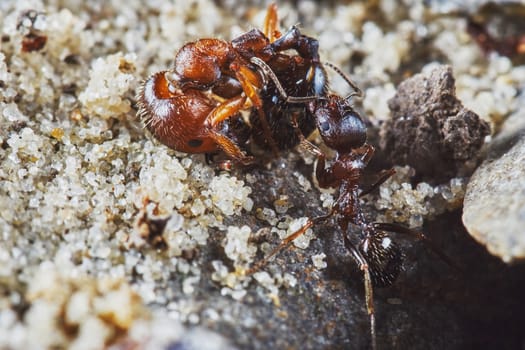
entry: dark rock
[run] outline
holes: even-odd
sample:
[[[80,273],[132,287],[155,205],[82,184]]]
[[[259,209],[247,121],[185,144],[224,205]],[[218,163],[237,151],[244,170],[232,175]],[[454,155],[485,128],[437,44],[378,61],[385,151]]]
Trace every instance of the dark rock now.
[[[489,125],[473,112],[463,107],[462,103],[455,96],[455,81],[450,66],[439,66],[428,75],[418,74],[406,80],[399,85],[396,95],[388,103],[389,107],[392,112],[392,118],[382,125],[380,145],[386,156],[394,164],[409,165],[415,169],[418,176],[425,178],[429,177],[434,181],[444,180],[457,175],[467,175],[472,169],[473,162],[467,161],[475,160],[486,136],[490,133]]]
[[[468,17],[467,24],[467,31],[485,53],[496,52],[501,55],[509,57],[517,65],[525,63],[525,52],[524,48],[525,38],[525,22],[522,17],[525,15],[525,5],[522,3],[496,3],[490,2],[480,7],[475,13]]]

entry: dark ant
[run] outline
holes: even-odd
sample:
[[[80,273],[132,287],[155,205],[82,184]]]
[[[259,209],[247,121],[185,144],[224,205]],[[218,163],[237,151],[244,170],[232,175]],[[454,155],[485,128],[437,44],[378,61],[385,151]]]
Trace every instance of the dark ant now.
[[[303,103],[306,111],[313,118],[316,127],[325,145],[335,151],[335,158],[328,164],[326,155],[317,147],[306,140],[296,118],[298,114],[292,114],[291,126],[295,129],[295,133],[302,146],[317,156],[318,160],[315,171],[319,186],[323,188],[339,188],[338,197],[329,213],[315,218],[309,218],[305,225],[282,241],[275,249],[247,272],[251,274],[267,264],[269,260],[315,224],[334,217],[342,233],[345,246],[363,273],[366,306],[370,319],[370,328],[372,349],[377,349],[375,318],[373,298],[373,287],[383,287],[391,285],[402,271],[403,254],[399,247],[387,232],[397,233],[407,235],[422,241],[448,264],[459,270],[460,269],[423,234],[402,225],[391,223],[369,222],[365,216],[360,204],[360,197],[370,193],[376,189],[395,173],[394,169],[384,170],[373,184],[364,190],[360,184],[364,174],[364,170],[374,155],[374,147],[366,143],[366,124],[350,103],[350,98],[355,95],[362,96],[361,90],[336,67],[331,67],[345,79],[355,91],[344,98],[332,93],[328,93],[328,81],[323,79],[325,86],[321,89],[324,93],[316,96],[304,95],[298,97],[288,96],[279,79],[280,75],[276,74],[269,65],[259,59],[252,59],[273,83],[283,101],[294,103]],[[360,233],[357,246],[351,241],[348,228],[350,224],[358,227]]]
[[[370,319],[370,328],[372,349],[377,349],[375,318],[373,298],[373,287],[384,287],[392,284],[402,270],[403,254],[399,247],[387,232],[403,234],[423,241],[430,249],[451,266],[460,269],[423,234],[402,225],[391,223],[369,222],[366,218],[360,204],[360,197],[370,193],[376,189],[395,173],[394,169],[383,170],[374,184],[363,190],[360,183],[364,175],[364,170],[374,155],[374,147],[366,143],[366,124],[349,102],[349,98],[362,92],[348,79],[346,80],[356,89],[355,93],[343,98],[335,94],[330,94],[309,99],[305,104],[309,113],[315,117],[316,126],[325,145],[335,151],[335,158],[327,165],[327,157],[319,148],[307,141],[297,129],[298,125],[294,122],[301,145],[316,155],[318,160],[315,171],[315,175],[321,188],[339,188],[338,197],[329,213],[315,218],[309,218],[304,226],[286,238],[264,258],[246,272],[251,274],[267,264],[279,251],[288,247],[294,240],[316,224],[333,217],[339,226],[346,249],[350,252],[363,274],[366,306]],[[357,246],[351,241],[348,228],[350,224],[358,227],[360,233]],[[278,88],[284,94],[277,77],[269,72],[269,76]]]

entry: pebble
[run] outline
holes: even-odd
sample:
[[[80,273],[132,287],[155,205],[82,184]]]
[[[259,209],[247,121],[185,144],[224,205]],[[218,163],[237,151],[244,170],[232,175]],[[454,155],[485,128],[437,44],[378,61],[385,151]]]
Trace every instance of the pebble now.
[[[393,117],[382,124],[381,135],[381,147],[395,164],[407,164],[414,168],[417,174],[433,180],[438,179],[442,181],[449,179],[458,174],[467,174],[471,171],[467,165],[475,159],[486,137],[490,132],[489,124],[472,111],[464,107],[462,103],[456,96],[455,80],[451,66],[437,65],[428,73],[423,72],[413,76],[399,84],[395,96],[387,102]]]

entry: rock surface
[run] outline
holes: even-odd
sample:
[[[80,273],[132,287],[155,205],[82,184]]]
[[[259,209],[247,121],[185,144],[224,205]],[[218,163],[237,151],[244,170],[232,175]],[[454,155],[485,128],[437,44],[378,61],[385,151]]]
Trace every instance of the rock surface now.
[[[525,259],[525,116],[525,112],[521,111],[509,118],[504,125],[498,137],[493,140],[489,152],[489,158],[475,171],[468,185],[464,201],[463,222],[470,234],[479,242],[485,246],[489,252],[501,258],[504,262],[509,263]]]
[[[393,116],[383,124],[381,131],[381,147],[394,164],[407,164],[414,168],[417,174],[426,178],[431,177],[435,180],[449,178],[459,174],[466,175],[470,169],[464,166],[476,156],[490,130],[488,124],[472,111],[464,108],[461,102],[456,98],[455,87],[455,80],[450,66],[437,66],[428,74],[418,74],[402,82],[399,86],[395,96],[387,102]]]

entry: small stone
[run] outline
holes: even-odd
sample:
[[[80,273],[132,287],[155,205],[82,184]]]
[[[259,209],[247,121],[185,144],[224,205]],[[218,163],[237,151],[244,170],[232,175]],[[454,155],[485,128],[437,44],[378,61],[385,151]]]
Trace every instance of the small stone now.
[[[325,269],[327,266],[327,262],[325,261],[326,257],[326,254],[322,253],[319,254],[313,255],[312,256],[312,261],[315,267],[320,270],[323,269]]]
[[[288,197],[289,196],[279,196],[281,197],[273,202],[275,210],[278,214],[285,214],[289,208],[290,207],[290,203]]]
[[[438,180],[448,179],[459,173],[469,173],[468,161],[476,157],[484,142],[484,138],[490,133],[489,125],[475,113],[463,107],[461,101],[456,98],[455,83],[451,67],[442,65],[433,69],[429,75],[418,74],[404,81],[399,85],[396,95],[387,102],[393,117],[382,124],[381,135],[381,147],[394,164],[409,165],[415,169],[418,175]]]
[[[111,118],[129,112],[131,103],[127,99],[123,97],[131,88],[135,78],[131,73],[134,69],[136,56],[132,54],[125,54],[118,53],[104,58],[99,58],[94,61],[90,74],[90,80],[86,89],[80,93],[79,100],[89,112],[96,114],[104,118]]]

